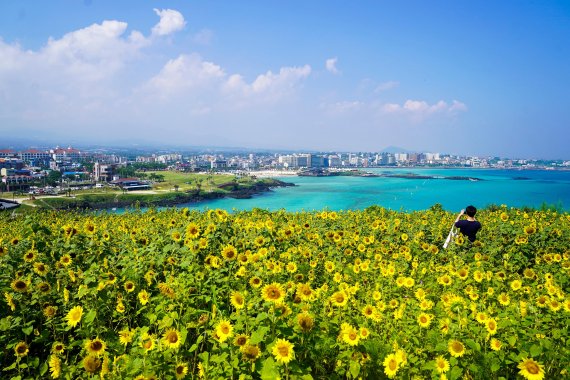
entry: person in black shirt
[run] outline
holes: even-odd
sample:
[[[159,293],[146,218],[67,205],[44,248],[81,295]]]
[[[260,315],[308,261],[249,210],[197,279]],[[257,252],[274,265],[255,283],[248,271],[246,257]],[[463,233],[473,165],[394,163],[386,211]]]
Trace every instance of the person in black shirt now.
[[[482,228],[481,223],[475,219],[475,215],[477,211],[475,207],[470,205],[460,212],[456,219],[454,224],[460,231],[463,235],[467,236],[470,242],[474,242],[476,240],[476,236],[477,232]],[[461,220],[460,219],[463,214],[467,214],[467,219]]]

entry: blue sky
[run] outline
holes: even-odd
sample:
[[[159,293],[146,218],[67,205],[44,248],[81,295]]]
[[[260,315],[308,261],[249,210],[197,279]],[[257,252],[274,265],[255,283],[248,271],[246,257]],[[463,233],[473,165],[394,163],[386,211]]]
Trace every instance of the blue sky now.
[[[41,2],[2,0],[0,9],[0,140],[19,136],[75,142],[151,142],[157,144],[234,146],[256,148],[374,151],[393,145],[412,150],[448,153],[536,158],[570,158],[568,144],[570,128],[570,1],[286,1],[176,1],[106,0]]]

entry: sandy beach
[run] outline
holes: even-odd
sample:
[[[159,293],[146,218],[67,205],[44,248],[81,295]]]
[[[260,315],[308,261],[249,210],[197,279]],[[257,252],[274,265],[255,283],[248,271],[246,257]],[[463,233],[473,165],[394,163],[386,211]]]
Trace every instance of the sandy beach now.
[[[249,171],[248,174],[260,178],[275,177],[296,176],[297,176],[298,172],[299,171],[293,170],[263,170],[259,171]]]

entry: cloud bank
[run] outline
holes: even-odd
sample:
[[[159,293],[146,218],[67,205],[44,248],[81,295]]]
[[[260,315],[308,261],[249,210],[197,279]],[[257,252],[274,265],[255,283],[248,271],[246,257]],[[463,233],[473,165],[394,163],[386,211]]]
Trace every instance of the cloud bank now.
[[[185,46],[177,47],[173,35],[188,32],[188,40],[202,46],[212,43],[213,30],[201,29],[198,33],[185,31],[186,21],[180,12],[170,9],[153,9],[160,20],[145,32],[130,29],[127,21],[105,20],[65,34],[59,38],[51,37],[38,50],[28,50],[16,43],[10,43],[0,39],[0,125],[10,126],[10,130],[43,129],[46,133],[80,137],[107,136],[116,137],[143,136],[164,141],[172,136],[191,143],[196,135],[215,136],[202,143],[226,142],[244,146],[271,147],[279,142],[294,148],[302,135],[307,146],[343,145],[346,141],[346,131],[375,131],[375,126],[387,119],[415,123],[436,119],[445,120],[467,111],[467,105],[457,100],[449,102],[442,100],[432,103],[412,97],[402,102],[381,101],[376,98],[381,93],[399,86],[398,81],[389,81],[370,88],[366,96],[345,99],[342,92],[330,97],[323,89],[328,84],[323,76],[313,75],[313,69],[309,62],[262,68],[246,74],[237,71],[223,62],[217,62]],[[326,71],[339,75],[337,56],[325,60]]]

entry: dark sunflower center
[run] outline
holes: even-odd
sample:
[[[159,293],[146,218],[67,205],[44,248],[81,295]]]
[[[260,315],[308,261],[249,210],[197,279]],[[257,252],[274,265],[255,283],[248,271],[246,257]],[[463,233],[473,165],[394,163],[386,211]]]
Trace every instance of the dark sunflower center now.
[[[289,352],[288,347],[286,346],[281,346],[277,348],[280,355],[284,357],[288,356]]]
[[[23,281],[20,280],[15,283],[15,287],[20,290],[26,289],[27,288],[27,284]]]
[[[540,371],[539,367],[536,364],[531,362],[532,363],[528,363],[526,367],[528,372],[534,375],[534,374],[538,374]]]

